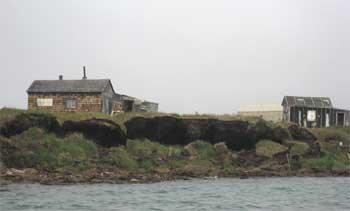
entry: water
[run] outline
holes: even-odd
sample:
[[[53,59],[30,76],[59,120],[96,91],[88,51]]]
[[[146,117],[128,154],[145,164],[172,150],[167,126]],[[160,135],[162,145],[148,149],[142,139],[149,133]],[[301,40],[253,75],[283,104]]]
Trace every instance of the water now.
[[[199,180],[166,182],[151,184],[137,184],[115,185],[104,184],[88,185],[50,186],[31,184],[17,184],[0,188],[0,207],[2,211],[13,210],[99,210],[103,211],[112,210],[183,210],[277,210],[313,210],[317,211],[324,210],[350,210],[350,178],[340,177],[336,178],[267,178],[242,180],[238,179]]]

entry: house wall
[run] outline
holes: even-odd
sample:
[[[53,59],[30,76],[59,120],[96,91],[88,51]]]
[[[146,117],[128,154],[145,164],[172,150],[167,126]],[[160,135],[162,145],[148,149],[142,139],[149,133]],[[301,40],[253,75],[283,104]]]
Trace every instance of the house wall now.
[[[158,112],[158,103],[149,102],[145,102],[143,103],[144,107],[146,107],[148,112]]]
[[[107,114],[111,114],[113,109],[114,103],[114,96],[115,94],[110,84],[109,83],[105,90],[102,94],[102,112]]]
[[[346,112],[345,121],[345,126],[348,126],[349,128],[350,124],[350,111],[348,111]]]
[[[303,127],[313,128],[314,127],[320,128],[321,127],[326,127],[327,122],[326,124],[327,115],[328,115],[329,121],[328,123],[330,127],[332,126],[336,126],[336,110],[332,108],[322,108],[302,107],[290,107],[289,111],[288,112],[289,117],[289,121],[297,124]],[[316,121],[308,121],[307,119],[307,115],[308,111],[316,111]],[[300,111],[300,116],[299,114]]]
[[[81,93],[29,93],[28,96],[28,110],[41,110],[57,112],[102,112],[102,99],[101,94]],[[65,104],[65,99],[77,99],[77,109],[66,109]],[[52,106],[38,106],[37,99],[52,99]]]
[[[267,121],[277,122],[281,122],[283,118],[283,112],[281,111],[247,111],[245,112],[239,112],[238,114],[242,116],[249,116],[260,117]]]
[[[156,103],[144,101],[145,102],[138,102],[134,103],[133,110],[133,111],[138,112],[158,112],[158,104]]]
[[[333,118],[337,119],[334,121],[336,121],[336,125],[334,126],[339,126],[337,120],[338,120],[337,118],[337,114],[339,113],[343,113],[344,115],[344,126],[350,126],[350,112],[349,110],[339,109],[335,109],[335,117]]]

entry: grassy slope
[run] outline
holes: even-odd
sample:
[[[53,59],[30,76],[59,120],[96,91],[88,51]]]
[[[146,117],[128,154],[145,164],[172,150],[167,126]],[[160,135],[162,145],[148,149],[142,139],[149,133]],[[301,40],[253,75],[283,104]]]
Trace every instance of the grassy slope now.
[[[134,117],[147,117],[166,116],[170,116],[182,118],[187,118],[206,119],[210,118],[229,121],[232,120],[243,120],[248,121],[252,123],[256,122],[259,118],[253,117],[246,117],[234,115],[205,115],[207,114],[199,115],[182,115],[171,113],[138,113],[134,112],[130,113],[124,113],[113,116],[98,112],[78,113],[61,113],[53,112],[50,114],[53,114],[61,124],[65,121],[69,120],[74,121],[79,121],[94,118],[100,118],[112,120],[118,124],[125,130],[124,123],[130,119]],[[18,109],[10,108],[2,108],[0,111],[0,124],[3,122],[8,120],[20,113],[28,112],[39,113],[44,111],[30,111]],[[47,111],[43,113],[48,113]]]
[[[147,140],[128,140],[127,145],[108,149],[102,149],[77,134],[67,138],[58,138],[51,134],[45,134],[39,129],[32,129],[8,140],[0,136],[0,143],[5,144],[15,151],[6,157],[6,163],[9,167],[24,168],[49,169],[57,171],[70,172],[82,171],[99,168],[120,169],[137,172],[146,172],[167,173],[171,171],[186,173],[193,175],[220,171],[231,173],[238,169],[235,163],[235,156],[224,147],[216,146],[200,141],[195,142],[185,147],[175,146],[166,146]],[[273,160],[274,155],[286,150],[288,145],[291,145],[291,154],[301,156],[300,164],[301,168],[317,172],[324,171],[349,168],[348,151],[339,151],[337,143],[328,139],[342,140],[346,144],[350,143],[350,128],[329,128],[327,129],[313,129],[312,132],[317,135],[325,156],[320,158],[304,159],[303,156],[309,148],[307,144],[297,141],[287,142],[281,145],[265,139],[256,145],[256,155],[267,157],[270,159],[261,165],[269,165],[272,170],[274,165],[280,166],[285,164],[276,164]],[[92,118],[104,118],[112,120],[124,128],[124,122],[135,116],[151,117],[168,115],[160,113],[129,113],[111,116],[100,113],[53,113],[61,123],[67,120],[77,121]],[[19,113],[29,111],[5,108],[0,110],[0,123],[12,118]],[[192,116],[188,115],[181,116],[174,114],[169,115],[183,118],[214,118],[226,120],[242,119],[241,117],[225,115],[221,116],[203,115]],[[247,120],[256,121],[255,117]]]

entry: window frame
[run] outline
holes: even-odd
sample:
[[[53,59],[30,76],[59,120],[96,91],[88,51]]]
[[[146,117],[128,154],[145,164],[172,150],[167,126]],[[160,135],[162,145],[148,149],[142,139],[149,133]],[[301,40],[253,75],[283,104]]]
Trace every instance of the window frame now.
[[[37,98],[36,101],[36,106],[39,107],[53,107],[53,98]]]
[[[70,110],[76,110],[78,107],[78,99],[76,98],[66,98],[64,99],[65,109]],[[69,104],[66,104],[70,101],[75,101],[75,105],[74,109],[73,107],[68,107],[67,105]]]

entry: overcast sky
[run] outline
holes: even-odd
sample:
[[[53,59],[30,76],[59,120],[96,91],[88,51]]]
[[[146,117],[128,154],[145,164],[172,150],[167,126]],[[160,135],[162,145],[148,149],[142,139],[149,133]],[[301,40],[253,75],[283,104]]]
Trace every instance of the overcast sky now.
[[[27,104],[26,90],[34,79],[57,79],[61,73],[65,79],[80,79],[82,75],[82,65],[87,66],[88,79],[110,78],[117,92],[149,100],[159,102],[161,111],[185,113],[235,113],[241,105],[260,103],[280,103],[284,95],[319,96],[330,96],[337,107],[350,108],[350,1],[346,0],[226,0],[125,0],[121,1],[113,0],[0,0],[0,7],[0,107],[8,106],[13,107],[26,108]]]

